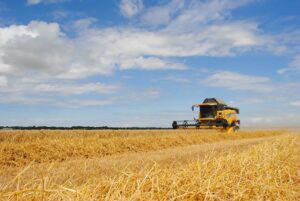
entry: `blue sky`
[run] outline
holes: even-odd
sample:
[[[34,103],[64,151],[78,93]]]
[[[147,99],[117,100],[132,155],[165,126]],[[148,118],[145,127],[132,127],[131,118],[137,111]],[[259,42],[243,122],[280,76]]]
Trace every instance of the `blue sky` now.
[[[193,119],[197,114],[189,109],[192,104],[201,103],[205,97],[219,97],[229,104],[240,108],[242,125],[246,127],[270,127],[299,126],[300,119],[300,1],[260,0],[244,0],[240,1],[222,0],[111,0],[104,1],[90,0],[9,0],[0,2],[0,125],[26,125],[69,126],[76,125],[99,126],[170,126],[173,120]]]

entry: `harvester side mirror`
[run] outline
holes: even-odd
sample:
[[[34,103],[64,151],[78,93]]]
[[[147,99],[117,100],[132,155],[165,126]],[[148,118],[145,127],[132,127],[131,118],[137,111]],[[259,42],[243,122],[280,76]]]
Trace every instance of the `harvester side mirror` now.
[[[194,111],[194,106],[192,106],[192,111]]]

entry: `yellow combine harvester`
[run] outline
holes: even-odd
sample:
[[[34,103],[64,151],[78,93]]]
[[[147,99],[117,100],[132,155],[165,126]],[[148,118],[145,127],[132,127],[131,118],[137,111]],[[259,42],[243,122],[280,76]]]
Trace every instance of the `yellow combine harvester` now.
[[[240,120],[237,119],[237,114],[239,114],[239,109],[229,106],[222,100],[214,98],[206,98],[202,104],[196,104],[191,107],[194,112],[194,107],[200,107],[198,119],[191,120],[173,121],[172,126],[174,129],[183,128],[196,128],[200,129],[204,128],[209,129],[219,129],[223,131],[227,131],[229,133],[234,132],[238,130],[240,126]]]

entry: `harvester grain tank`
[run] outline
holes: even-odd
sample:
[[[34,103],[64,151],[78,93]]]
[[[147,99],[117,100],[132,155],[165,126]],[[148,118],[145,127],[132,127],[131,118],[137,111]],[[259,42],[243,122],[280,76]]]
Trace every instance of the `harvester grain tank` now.
[[[227,105],[223,100],[215,98],[206,98],[202,104],[196,104],[191,107],[194,112],[194,108],[197,107],[199,108],[199,113],[198,118],[193,120],[189,120],[173,121],[172,126],[174,129],[185,128],[192,128],[203,129],[201,128],[210,129],[219,129],[224,130],[230,133],[230,132],[237,131],[240,127],[240,120],[237,119],[237,114],[239,114],[239,109]]]

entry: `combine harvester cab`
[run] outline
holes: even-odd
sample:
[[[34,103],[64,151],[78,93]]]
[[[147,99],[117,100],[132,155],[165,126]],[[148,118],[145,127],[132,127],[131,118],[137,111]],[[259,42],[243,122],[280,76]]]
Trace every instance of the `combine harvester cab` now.
[[[173,129],[186,128],[209,129],[219,129],[223,131],[227,131],[229,133],[239,130],[240,124],[240,120],[237,119],[237,114],[239,114],[239,109],[229,106],[222,100],[214,98],[206,98],[202,104],[196,104],[192,106],[193,112],[195,107],[199,107],[199,114],[198,119],[193,120],[189,120],[173,121],[172,125]]]

